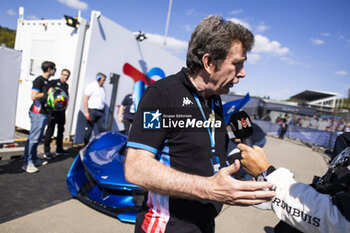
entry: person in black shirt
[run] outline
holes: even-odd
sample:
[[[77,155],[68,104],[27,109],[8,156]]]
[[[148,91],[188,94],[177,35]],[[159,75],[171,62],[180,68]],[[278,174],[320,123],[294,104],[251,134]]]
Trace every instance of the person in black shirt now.
[[[119,109],[118,113],[119,117],[119,121],[123,123],[124,125],[125,134],[129,134],[130,127],[133,121],[135,113],[135,107],[133,97],[134,99],[133,94],[127,94],[123,100]]]
[[[45,133],[44,138],[44,150],[45,154],[43,155],[46,159],[50,160],[54,157],[51,154],[50,149],[50,145],[55,128],[56,124],[57,126],[56,151],[57,156],[58,155],[68,155],[69,153],[63,149],[63,137],[65,121],[65,110],[61,111],[53,111],[50,115],[48,126]],[[70,72],[68,69],[64,69],[61,71],[61,75],[60,79],[53,80],[48,84],[50,88],[60,87],[69,97],[69,95],[68,91],[69,87],[68,83],[67,82],[70,76]]]
[[[227,167],[226,156],[227,133],[223,118],[223,112],[220,94],[226,93],[245,76],[244,62],[247,58],[246,54],[253,46],[254,37],[252,33],[241,25],[226,20],[219,16],[208,16],[200,22],[192,34],[187,53],[187,68],[183,68],[180,72],[160,80],[148,87],[142,97],[129,135],[125,165],[125,177],[128,182],[141,186],[149,191],[136,218],[135,232],[192,232],[215,232],[215,218],[221,210],[223,203],[231,205],[250,205],[262,203],[276,194],[272,190],[262,190],[271,188],[272,184],[265,182],[240,181],[232,178],[232,174],[238,170],[240,165],[238,159],[231,165]]]
[[[42,75],[37,77],[33,82],[33,84],[31,96],[33,103],[30,108],[29,114],[31,121],[31,127],[25,147],[23,164],[22,169],[29,173],[33,173],[39,170],[36,166],[44,165],[48,162],[37,157],[37,146],[43,135],[44,130],[46,125],[48,121],[48,111],[45,105],[47,104],[47,86],[49,82],[48,79],[52,76],[54,76],[56,71],[56,67],[55,63],[48,61],[43,62],[41,67],[43,71]]]

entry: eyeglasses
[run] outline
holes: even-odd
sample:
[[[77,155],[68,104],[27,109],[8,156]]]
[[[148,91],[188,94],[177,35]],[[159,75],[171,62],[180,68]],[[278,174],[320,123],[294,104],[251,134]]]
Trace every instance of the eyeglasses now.
[[[219,21],[219,23],[223,22],[225,24],[229,23],[227,21],[227,20],[222,17],[221,17]]]

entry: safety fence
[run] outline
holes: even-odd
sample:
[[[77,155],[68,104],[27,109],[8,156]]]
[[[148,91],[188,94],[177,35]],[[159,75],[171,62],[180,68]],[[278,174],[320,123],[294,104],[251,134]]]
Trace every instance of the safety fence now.
[[[335,141],[337,136],[343,132],[333,132],[321,130],[310,128],[298,127],[293,125],[289,125],[287,131],[284,136],[292,139],[299,140],[305,143],[309,143],[316,146],[321,146],[326,148],[333,149]],[[264,132],[268,134],[279,135],[281,128],[280,124],[266,121],[258,120],[252,120],[260,127],[261,127]]]

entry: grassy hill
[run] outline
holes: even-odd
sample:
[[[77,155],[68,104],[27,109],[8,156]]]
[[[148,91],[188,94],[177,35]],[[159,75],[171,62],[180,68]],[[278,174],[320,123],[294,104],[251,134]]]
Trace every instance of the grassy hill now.
[[[5,44],[7,47],[14,48],[15,38],[16,34],[16,30],[12,30],[8,28],[0,26],[0,45]]]

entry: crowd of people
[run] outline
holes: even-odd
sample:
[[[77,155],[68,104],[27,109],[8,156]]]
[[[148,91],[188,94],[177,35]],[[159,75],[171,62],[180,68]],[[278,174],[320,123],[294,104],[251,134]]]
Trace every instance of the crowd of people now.
[[[319,115],[315,115],[311,117],[309,116],[294,115],[290,116],[287,114],[284,115],[284,117],[281,113],[275,120],[275,124],[276,123],[282,124],[280,123],[282,122],[288,125],[293,125],[298,127],[311,128],[321,130],[336,132],[350,132],[350,121],[347,121],[343,118],[341,118],[337,117],[333,119],[332,117],[324,117],[326,116],[320,117]],[[268,121],[272,121],[269,115],[267,114],[260,119],[263,120]]]
[[[56,64],[50,61],[44,61],[41,66],[43,74],[37,77],[33,82],[31,96],[33,103],[29,110],[29,115],[31,122],[31,126],[25,147],[23,163],[22,169],[29,173],[34,173],[39,171],[38,167],[46,164],[56,156],[69,155],[69,151],[63,149],[63,137],[65,121],[65,111],[68,105],[69,93],[69,86],[67,82],[71,74],[70,70],[66,69],[62,69],[60,79],[49,80],[56,72]],[[102,73],[98,73],[95,80],[85,88],[83,103],[85,112],[86,124],[84,135],[84,141],[85,145],[89,142],[94,125],[98,126],[98,133],[105,131],[105,91],[103,85],[107,77]],[[37,147],[44,135],[44,149],[43,159],[37,156]],[[56,126],[57,126],[56,147],[56,152],[52,154],[50,146]]]
[[[311,128],[335,132],[350,132],[350,121],[348,122],[343,118],[339,119],[335,119],[323,117],[317,116],[319,115],[314,115],[313,117],[305,116],[293,116],[290,120],[288,124],[306,128]]]

